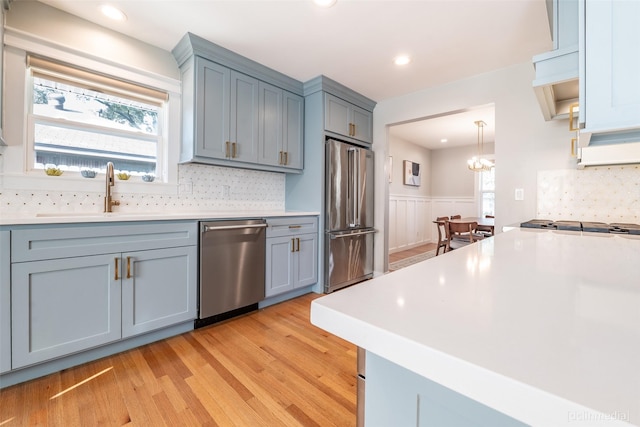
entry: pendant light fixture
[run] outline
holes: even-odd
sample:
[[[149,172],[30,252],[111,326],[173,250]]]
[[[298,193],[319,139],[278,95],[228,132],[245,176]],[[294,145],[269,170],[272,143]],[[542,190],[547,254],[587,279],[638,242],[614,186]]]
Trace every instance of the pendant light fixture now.
[[[477,172],[488,171],[495,166],[494,164],[486,158],[483,158],[483,148],[484,140],[483,131],[486,124],[483,120],[479,120],[474,122],[477,127],[477,149],[478,151],[477,156],[474,156],[470,159],[467,162],[469,170]]]

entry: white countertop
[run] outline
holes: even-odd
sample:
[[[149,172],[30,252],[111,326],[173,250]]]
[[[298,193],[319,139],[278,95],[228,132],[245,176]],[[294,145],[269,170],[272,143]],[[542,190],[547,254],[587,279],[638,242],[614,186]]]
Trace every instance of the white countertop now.
[[[427,378],[528,424],[538,426],[629,425],[625,421],[640,426],[640,236],[517,229],[339,291],[312,301],[311,323]]]
[[[54,224],[71,223],[108,222],[141,221],[184,220],[206,220],[252,218],[260,218],[294,216],[317,216],[320,212],[292,211],[213,211],[173,212],[167,211],[159,212],[114,212],[110,213],[96,212],[55,212],[33,213],[20,213],[0,214],[0,225]]]

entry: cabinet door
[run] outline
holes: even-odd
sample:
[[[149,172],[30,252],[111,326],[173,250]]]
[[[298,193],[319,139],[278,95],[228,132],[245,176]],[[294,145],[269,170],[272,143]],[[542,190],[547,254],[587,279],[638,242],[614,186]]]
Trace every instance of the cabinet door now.
[[[350,121],[353,125],[353,129],[352,136],[357,139],[368,143],[372,143],[372,113],[356,106],[351,106],[351,112],[352,112]]]
[[[294,270],[294,287],[302,287],[312,285],[317,282],[317,265],[318,249],[317,234],[305,234],[296,237],[296,246]]]
[[[234,71],[231,71],[231,103],[230,114],[231,122],[230,126],[231,158],[235,160],[247,162],[257,163],[258,159],[259,129],[259,80]]]
[[[122,336],[127,337],[196,318],[197,256],[197,250],[195,246],[180,247],[127,253],[122,254],[123,273],[122,286]]]
[[[230,139],[230,80],[231,70],[215,63],[197,57],[196,97],[196,116],[195,155],[205,157],[225,159],[227,156],[227,143]]]
[[[304,102],[303,98],[295,94],[284,91],[283,102],[284,111],[283,114],[283,145],[285,154],[286,167],[293,169],[303,169],[304,125]]]
[[[283,164],[284,155],[283,152],[283,90],[260,81],[260,110],[259,115],[260,119],[259,140],[259,163],[264,164],[278,166]]]
[[[11,370],[11,327],[10,294],[10,231],[3,229],[0,233],[0,373]]]
[[[102,255],[31,262],[13,263],[11,269],[12,279],[11,290],[12,312],[12,369],[18,368],[94,347],[121,339],[121,290],[120,273],[115,267],[120,261],[120,254]]]
[[[325,130],[337,133],[343,135],[350,136],[349,127],[350,121],[350,104],[343,100],[327,93],[325,95]]]
[[[640,55],[637,50],[640,45],[640,1],[587,0],[585,6],[585,75],[580,77],[585,79],[585,113],[584,118],[587,132],[596,132],[620,130],[640,127]]]
[[[270,297],[293,289],[293,278],[292,278],[294,246],[295,242],[294,237],[285,237],[267,238],[267,244],[266,259],[265,296]]]

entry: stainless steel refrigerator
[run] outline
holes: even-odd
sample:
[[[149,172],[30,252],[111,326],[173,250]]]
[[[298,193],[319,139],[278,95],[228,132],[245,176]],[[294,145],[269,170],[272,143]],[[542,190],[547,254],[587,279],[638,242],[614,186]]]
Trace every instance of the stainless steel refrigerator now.
[[[369,149],[328,138],[326,142],[326,176],[325,261],[325,292],[329,293],[341,288],[373,277],[373,236],[375,232],[373,220],[373,175],[374,169],[373,152]]]

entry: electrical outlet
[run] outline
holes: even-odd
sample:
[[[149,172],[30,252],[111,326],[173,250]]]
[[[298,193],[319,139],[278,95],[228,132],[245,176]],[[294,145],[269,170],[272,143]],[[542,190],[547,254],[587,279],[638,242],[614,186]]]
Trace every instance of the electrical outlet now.
[[[179,185],[179,193],[182,194],[192,194],[193,190],[193,185],[192,181],[187,181],[180,184]]]
[[[515,199],[516,201],[520,201],[524,200],[524,190],[520,188],[519,189],[515,189]]]

